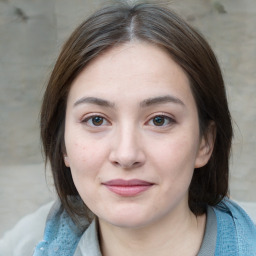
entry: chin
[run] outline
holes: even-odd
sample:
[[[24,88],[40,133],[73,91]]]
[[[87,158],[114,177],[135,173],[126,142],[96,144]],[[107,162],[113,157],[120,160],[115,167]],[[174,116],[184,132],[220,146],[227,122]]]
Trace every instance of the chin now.
[[[131,220],[131,218],[128,222],[127,219],[125,220],[121,220],[109,222],[112,225],[120,228],[133,229],[141,228],[147,225],[147,223],[144,219],[143,221],[137,220]]]
[[[104,222],[106,222],[114,226],[122,228],[140,228],[145,226],[150,223],[150,219],[148,216],[148,214],[143,214],[139,215],[137,210],[137,214],[136,212],[130,213],[125,212],[124,214],[121,213],[117,214],[115,213],[110,216],[105,216],[102,218],[99,217],[99,218],[104,220]]]

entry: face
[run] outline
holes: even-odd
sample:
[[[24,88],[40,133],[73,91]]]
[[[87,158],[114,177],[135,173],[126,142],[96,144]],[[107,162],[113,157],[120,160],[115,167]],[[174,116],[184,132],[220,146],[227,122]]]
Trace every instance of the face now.
[[[67,101],[65,132],[65,163],[70,168],[75,185],[83,201],[101,220],[120,227],[140,227],[148,225],[188,212],[188,190],[194,170],[206,164],[210,156],[209,148],[204,138],[200,138],[198,115],[195,101],[191,92],[188,79],[184,71],[171,58],[164,50],[152,45],[144,43],[128,43],[109,50],[89,64],[79,75],[73,83]]]

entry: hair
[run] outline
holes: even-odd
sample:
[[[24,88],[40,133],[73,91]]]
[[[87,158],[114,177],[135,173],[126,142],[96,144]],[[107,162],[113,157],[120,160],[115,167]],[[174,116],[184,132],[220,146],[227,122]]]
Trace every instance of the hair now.
[[[51,74],[44,96],[41,111],[41,136],[46,162],[50,161],[55,187],[62,204],[71,217],[80,216],[88,216],[89,211],[85,204],[79,208],[73,199],[81,200],[72,178],[70,169],[65,166],[63,158],[65,151],[65,143],[64,139],[66,103],[68,94],[73,81],[86,66],[94,59],[108,49],[124,43],[134,41],[151,43],[166,50],[177,64],[182,68],[189,78],[191,90],[197,106],[199,121],[200,132],[202,136],[206,133],[210,123],[214,122],[216,131],[214,148],[210,159],[206,165],[195,170],[189,189],[189,207],[194,214],[199,215],[205,212],[206,205],[216,205],[228,194],[229,160],[233,133],[230,114],[228,107],[224,83],[219,65],[211,48],[202,35],[189,25],[171,10],[165,7],[150,3],[143,3],[131,5],[120,3],[99,10],[76,28],[64,45]]]

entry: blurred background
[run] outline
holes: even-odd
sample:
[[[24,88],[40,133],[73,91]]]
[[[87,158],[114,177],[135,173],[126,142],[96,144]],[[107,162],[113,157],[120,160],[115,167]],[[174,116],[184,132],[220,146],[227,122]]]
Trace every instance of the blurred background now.
[[[49,176],[49,171],[45,174],[39,136],[39,114],[41,101],[47,80],[63,43],[76,26],[94,11],[110,1],[95,0],[0,0],[0,237],[9,229],[23,216],[37,209],[42,205],[54,198],[52,182]],[[223,71],[230,107],[234,122],[235,134],[231,164],[231,183],[230,187],[231,197],[239,201],[256,202],[256,136],[255,132],[256,122],[256,6],[255,0],[173,0],[167,2],[191,24],[200,30],[208,40],[216,53]]]

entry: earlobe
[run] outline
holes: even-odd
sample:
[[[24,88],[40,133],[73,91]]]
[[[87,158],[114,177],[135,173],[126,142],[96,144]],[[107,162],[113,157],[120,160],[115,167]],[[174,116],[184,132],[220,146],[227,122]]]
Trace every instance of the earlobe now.
[[[66,166],[66,167],[70,167],[68,157],[65,153],[64,158],[64,162]]]
[[[208,162],[212,154],[214,148],[216,133],[216,127],[214,122],[212,120],[209,125],[204,135],[202,136],[200,144],[198,151],[197,157],[195,163],[195,168],[199,168],[205,166]]]

